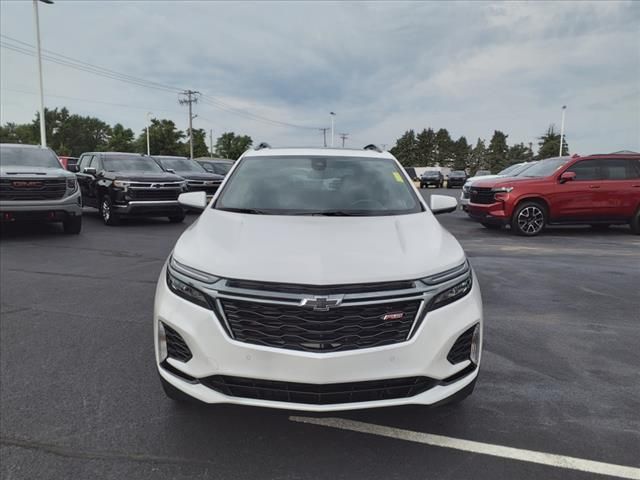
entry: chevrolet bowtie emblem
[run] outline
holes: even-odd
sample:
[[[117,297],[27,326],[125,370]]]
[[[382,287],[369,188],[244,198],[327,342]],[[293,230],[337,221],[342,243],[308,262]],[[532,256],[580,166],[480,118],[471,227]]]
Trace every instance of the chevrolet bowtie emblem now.
[[[332,308],[336,307],[340,305],[342,301],[342,296],[331,297],[323,296],[316,296],[312,298],[305,298],[300,302],[300,306],[312,308],[316,311],[328,311]]]

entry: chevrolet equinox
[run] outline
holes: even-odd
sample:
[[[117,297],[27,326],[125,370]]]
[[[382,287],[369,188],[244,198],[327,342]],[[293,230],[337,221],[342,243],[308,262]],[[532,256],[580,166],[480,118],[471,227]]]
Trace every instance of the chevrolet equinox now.
[[[181,235],[161,272],[155,295],[154,324],[156,362],[164,390],[171,399],[317,411],[328,411],[410,404],[434,405],[458,401],[472,393],[480,364],[483,320],[481,295],[476,276],[458,241],[436,221],[434,214],[456,211],[457,203],[453,197],[433,195],[427,204],[395,158],[371,145],[362,150],[332,149],[274,149],[262,144],[257,150],[246,151],[234,165],[210,203],[203,192],[182,193],[179,199],[183,206],[203,210],[201,216]]]

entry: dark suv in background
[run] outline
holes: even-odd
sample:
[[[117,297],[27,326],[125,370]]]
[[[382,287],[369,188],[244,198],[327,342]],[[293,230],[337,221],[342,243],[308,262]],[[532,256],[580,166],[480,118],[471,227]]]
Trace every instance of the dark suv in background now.
[[[440,171],[426,171],[421,175],[420,180],[420,188],[428,188],[432,185],[438,188],[442,188],[444,183],[444,177]]]
[[[133,153],[99,152],[82,153],[78,164],[75,168],[80,186],[84,205],[98,209],[106,225],[117,225],[122,216],[167,216],[171,222],[182,222],[185,217],[184,209],[178,204],[178,196],[187,190],[186,181],[177,175],[164,171],[153,158]]]
[[[176,174],[186,180],[188,191],[204,191],[209,196],[213,196],[221,184],[224,177],[225,176],[208,172],[202,165],[195,160],[192,160],[185,157],[173,156],[158,156],[154,155],[153,157],[156,161],[165,171]]]
[[[457,170],[453,170],[449,175],[447,181],[447,188],[459,187],[462,188],[468,177],[465,171]]]
[[[549,158],[537,162],[516,177],[485,180],[480,179],[470,186],[470,203],[468,207],[468,214],[487,228],[498,228],[508,224],[514,233],[529,236],[537,235],[549,224],[586,224],[598,229],[605,228],[612,224],[629,224],[634,233],[640,234],[640,154],[610,154],[600,155]]]

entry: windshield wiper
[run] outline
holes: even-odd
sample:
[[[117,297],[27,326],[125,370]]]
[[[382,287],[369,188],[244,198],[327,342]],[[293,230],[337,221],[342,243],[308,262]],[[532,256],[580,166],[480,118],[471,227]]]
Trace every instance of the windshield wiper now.
[[[221,208],[217,208],[218,210],[231,212],[238,213],[254,214],[261,215],[268,215],[272,213],[264,210],[263,210],[251,208],[240,208],[230,207],[226,208],[225,207]]]
[[[306,211],[290,213],[290,215],[311,216],[370,216],[375,215],[375,212],[355,211],[326,210],[328,211]]]

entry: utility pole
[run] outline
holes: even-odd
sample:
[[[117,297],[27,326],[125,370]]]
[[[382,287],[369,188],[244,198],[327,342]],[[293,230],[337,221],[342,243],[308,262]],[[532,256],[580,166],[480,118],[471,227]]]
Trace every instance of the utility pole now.
[[[561,129],[560,143],[559,156],[562,156],[563,150],[564,133],[565,123],[565,114],[567,106],[563,104],[562,108],[562,112]]]
[[[339,136],[341,137],[342,141],[342,148],[346,147],[345,146],[345,140],[348,138],[349,134],[350,133],[340,133]]]
[[[323,141],[324,147],[327,147],[326,132],[330,129],[328,128],[321,128],[318,130],[322,131],[323,135]]]
[[[213,131],[211,128],[210,133],[210,158],[213,158]]]
[[[197,97],[201,92],[189,90],[185,90],[180,94],[185,96],[186,98],[179,99],[179,104],[183,105],[187,104],[189,113],[189,132],[190,154],[190,158],[193,159],[193,141],[192,122],[195,117],[192,113],[192,104],[197,102]]]
[[[147,156],[150,156],[150,143],[149,130],[150,118],[151,112],[147,112],[146,117],[147,120],[146,125],[146,134],[147,152]]]
[[[39,22],[38,0],[33,0],[35,28],[36,32],[37,55],[37,59],[39,79],[40,107],[39,117],[40,115],[40,125],[41,147],[44,148],[47,146],[46,137],[45,113],[44,104],[43,81],[41,53],[41,46]],[[44,3],[53,4],[53,1],[49,0],[40,0]]]
[[[334,118],[336,114],[334,112],[330,112],[331,120],[331,147],[334,147]]]

